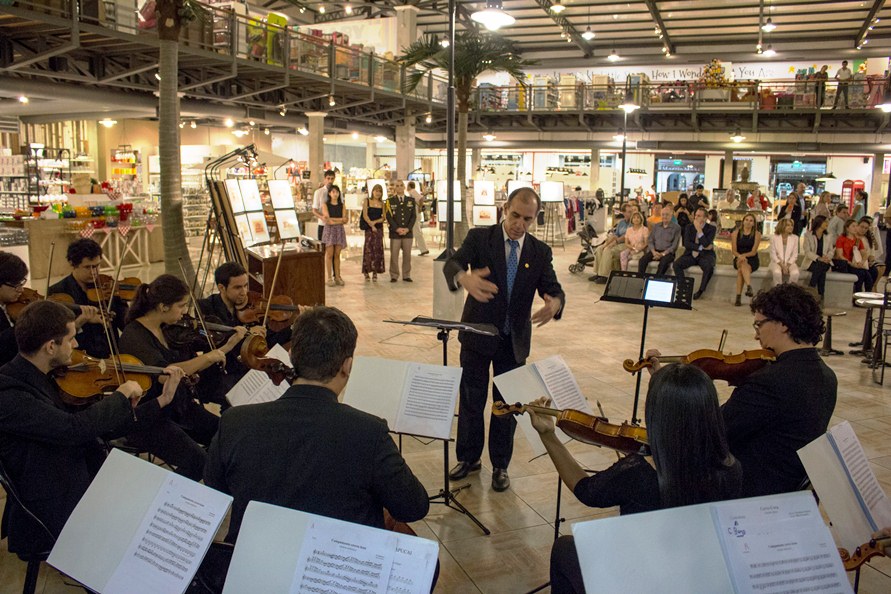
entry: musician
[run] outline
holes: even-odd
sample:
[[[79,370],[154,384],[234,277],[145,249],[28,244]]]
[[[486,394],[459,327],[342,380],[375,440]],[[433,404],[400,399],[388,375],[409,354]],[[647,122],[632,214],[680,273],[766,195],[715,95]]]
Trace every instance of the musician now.
[[[691,365],[671,364],[651,376],[645,406],[645,418],[652,459],[635,454],[624,457],[604,471],[589,476],[556,435],[553,419],[528,409],[533,426],[537,431],[564,484],[569,487],[580,501],[593,507],[619,506],[621,515],[737,498],[741,490],[742,468],[729,450],[714,384],[704,372]],[[585,592],[580,567],[572,537],[564,536],[556,541],[551,553],[551,593]],[[545,407],[549,400],[543,397],[535,403]]]
[[[7,312],[7,305],[18,302],[22,295],[27,281],[28,268],[24,261],[14,254],[0,251],[0,309],[2,313],[0,317],[0,366],[12,360],[17,351],[16,341],[14,333],[14,321]],[[102,322],[97,308],[89,306],[83,306],[75,320],[76,327],[81,328],[84,324]]]
[[[94,276],[98,278],[102,254],[102,247],[92,239],[82,238],[68,245],[66,258],[71,267],[71,273],[60,281],[49,287],[48,294],[68,294],[76,304],[88,307],[91,303],[87,296],[87,290],[93,286]],[[106,358],[110,355],[105,329],[101,323],[85,323],[78,332],[78,347],[93,357]],[[109,329],[115,333],[114,339],[123,328],[128,306],[118,296],[111,296],[111,310],[115,314]]]
[[[444,274],[451,291],[463,287],[468,293],[462,317],[463,322],[495,324],[500,334],[494,337],[460,331],[462,377],[456,451],[458,462],[449,475],[452,480],[459,480],[481,467],[480,458],[485,440],[483,412],[487,401],[490,365],[498,375],[523,365],[529,353],[533,322],[539,326],[561,317],[565,301],[565,295],[554,271],[551,248],[527,232],[540,209],[540,198],[532,189],[522,188],[511,193],[504,207],[504,219],[501,225],[470,230],[460,249],[445,263]],[[495,491],[505,491],[510,485],[507,469],[511,459],[516,421],[511,416],[499,418],[492,416],[489,431],[489,454],[493,469],[492,486]],[[545,305],[529,317],[536,291],[542,296]],[[496,386],[493,390],[493,401],[504,401]]]
[[[742,496],[749,497],[796,491],[807,477],[796,451],[823,434],[827,429],[837,399],[837,378],[833,371],[823,362],[814,346],[821,340],[825,327],[818,302],[802,286],[783,284],[757,294],[750,305],[754,318],[755,337],[764,349],[771,349],[776,355],[776,361],[748,376],[721,408],[731,452],[740,460],[744,471]],[[658,358],[659,352],[651,349],[646,356]]]
[[[183,369],[187,376],[197,374],[215,364],[225,364],[227,354],[240,343],[246,332],[245,327],[238,327],[228,341],[216,348],[199,355],[189,347],[176,348],[169,344],[164,332],[164,326],[179,322],[189,305],[189,288],[183,281],[171,275],[163,274],[150,283],[140,286],[128,313],[127,322],[119,342],[121,352],[135,356],[147,365],[160,366],[175,364]],[[218,418],[195,401],[188,389],[181,388],[169,414],[171,419],[183,428],[190,437],[200,444],[208,445],[218,427]],[[146,398],[156,397],[162,387],[157,383],[146,393]],[[198,395],[204,399],[213,401],[217,396]]]
[[[51,301],[39,301],[26,306],[17,322],[15,332],[19,353],[12,361],[0,368],[0,460],[27,511],[18,506],[15,499],[8,497],[2,521],[9,532],[9,551],[22,555],[43,553],[49,550],[104,459],[104,452],[97,439],[105,434],[127,432],[140,423],[151,423],[160,417],[162,408],[170,404],[183,372],[174,366],[164,369],[168,376],[163,389],[155,400],[136,406],[143,393],[136,381],[126,381],[111,395],[75,413],[66,412],[59,401],[59,389],[51,375],[54,370],[70,363],[72,350],[77,347],[75,318],[70,309]],[[52,538],[32,519],[28,512],[32,513],[48,528]]]
[[[338,402],[338,396],[349,380],[358,333],[351,320],[338,309],[327,307],[316,307],[300,314],[295,322],[290,356],[297,378],[285,394],[276,401],[231,409],[222,417],[219,431],[210,445],[204,479],[207,485],[234,497],[229,532],[225,540],[235,542],[248,501],[256,500],[384,529],[384,508],[398,521],[411,522],[423,519],[429,510],[429,501],[424,487],[411,471],[397,449],[383,420]]]

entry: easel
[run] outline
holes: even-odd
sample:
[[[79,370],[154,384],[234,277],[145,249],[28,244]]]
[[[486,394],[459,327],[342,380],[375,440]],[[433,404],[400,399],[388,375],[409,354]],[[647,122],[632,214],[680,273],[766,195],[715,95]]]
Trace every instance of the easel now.
[[[605,291],[601,300],[643,305],[644,311],[638,361],[644,357],[649,307],[665,307],[692,310],[693,278],[680,279],[672,276],[661,276],[645,273],[622,271],[612,271],[608,279]],[[635,426],[641,422],[637,415],[641,384],[642,372],[637,374],[631,421]],[[656,298],[661,293],[661,298]]]
[[[550,245],[556,245],[558,238],[562,248],[565,249],[565,236],[563,232],[564,217],[561,216],[561,210],[565,208],[562,201],[560,202],[543,202],[544,212],[544,231],[542,241]]]
[[[475,324],[449,321],[418,316],[409,321],[383,320],[386,322],[414,326],[437,328],[437,339],[442,342],[443,366],[448,366],[448,343],[451,330],[465,331],[487,336],[497,336],[498,332],[496,327],[491,324]],[[469,483],[453,489],[449,488],[449,440],[443,440],[443,486],[437,494],[430,497],[430,502],[442,504],[451,509],[461,512],[479,527],[485,535],[490,535],[490,530],[484,526],[481,522],[456,499],[456,494],[462,490],[470,487]]]

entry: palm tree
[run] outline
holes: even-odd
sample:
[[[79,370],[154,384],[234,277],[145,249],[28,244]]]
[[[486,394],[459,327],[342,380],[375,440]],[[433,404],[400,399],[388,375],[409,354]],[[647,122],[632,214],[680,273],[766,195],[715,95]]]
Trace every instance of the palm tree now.
[[[507,72],[523,85],[524,67],[535,65],[536,61],[522,60],[510,41],[498,35],[484,34],[468,30],[456,34],[454,49],[454,70],[453,74],[458,117],[457,128],[457,154],[456,175],[461,185],[459,200],[464,213],[463,188],[466,183],[466,160],[468,116],[471,106],[471,98],[476,78],[487,71]],[[407,73],[403,91],[407,93],[414,91],[427,74],[435,70],[449,71],[449,49],[443,47],[435,36],[424,36],[404,49],[399,61],[407,67],[415,67]],[[466,223],[461,223],[459,227],[463,237]],[[461,221],[468,220],[466,214]]]
[[[179,125],[180,109],[178,93],[178,45],[182,27],[197,16],[199,8],[193,0],[157,0],[159,49],[159,138],[160,194],[161,217],[163,234],[165,272],[179,277],[186,276],[183,280],[189,283],[194,276],[194,271],[185,237],[183,217],[183,204],[181,184],[181,161]],[[184,272],[180,267],[180,258],[183,264]]]

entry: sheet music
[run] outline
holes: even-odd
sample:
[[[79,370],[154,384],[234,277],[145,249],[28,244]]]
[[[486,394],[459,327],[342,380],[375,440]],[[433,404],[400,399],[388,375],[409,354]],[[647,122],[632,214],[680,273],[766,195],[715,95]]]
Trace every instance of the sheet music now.
[[[184,592],[203,558],[229,505],[230,497],[188,479],[170,473],[159,490],[130,543],[123,558],[103,590],[104,594],[147,594]]]
[[[581,391],[577,382],[568,366],[560,355],[555,355],[532,364],[534,369],[538,372],[556,408],[563,410],[568,409],[579,410],[593,415],[593,410]]]
[[[280,385],[275,385],[266,373],[258,370],[250,370],[234,385],[226,395],[229,402],[232,406],[261,403],[275,400],[282,396],[290,386],[284,380]],[[291,365],[289,353],[280,345],[275,345],[267,352],[267,357],[278,359],[289,366]]]
[[[387,590],[387,594],[425,594],[429,592],[438,558],[438,545],[432,541],[399,533],[397,533],[397,540],[395,553]]]
[[[851,592],[835,543],[810,494],[773,498],[767,501],[763,497],[713,504],[712,515],[730,575],[737,593],[777,594],[807,591],[828,594],[842,594]]]
[[[372,529],[368,529],[348,523],[315,516],[307,527],[290,591],[291,594],[385,594],[389,583],[398,539],[396,533]]]
[[[395,426],[395,430],[402,433],[448,439],[450,435],[462,370],[456,367],[409,363],[406,370],[402,396]]]
[[[841,460],[848,478],[873,531],[883,527],[891,525],[891,503],[878,482],[860,443],[849,422],[845,421],[829,429],[827,435],[836,453]]]

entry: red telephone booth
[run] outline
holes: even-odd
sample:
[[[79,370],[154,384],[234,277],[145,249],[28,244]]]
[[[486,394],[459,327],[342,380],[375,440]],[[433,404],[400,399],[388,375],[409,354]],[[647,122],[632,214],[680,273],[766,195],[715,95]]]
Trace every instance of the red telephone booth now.
[[[842,185],[841,199],[841,203],[847,205],[852,215],[854,211],[854,197],[858,191],[865,189],[865,184],[863,180],[845,180]]]

